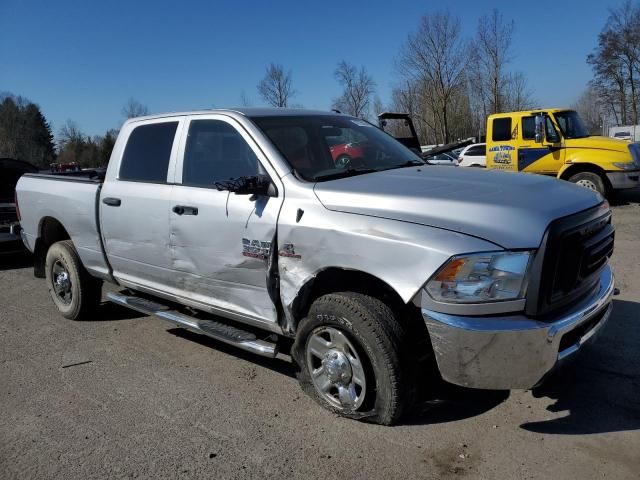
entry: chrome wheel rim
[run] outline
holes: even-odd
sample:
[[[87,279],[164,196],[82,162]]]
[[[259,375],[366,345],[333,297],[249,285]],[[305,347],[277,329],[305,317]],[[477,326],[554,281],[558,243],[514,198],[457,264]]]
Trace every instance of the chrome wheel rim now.
[[[598,191],[596,184],[592,181],[587,179],[581,179],[576,182],[576,184],[591,190],[594,191]]]
[[[354,346],[342,331],[332,327],[320,327],[313,331],[308,338],[306,346],[306,357],[308,369],[317,392],[331,405],[341,410],[357,410],[362,404],[366,394],[366,376],[361,360]]]
[[[60,301],[66,305],[70,304],[72,300],[72,282],[69,273],[63,263],[59,259],[53,264],[52,271],[52,280],[54,292]]]

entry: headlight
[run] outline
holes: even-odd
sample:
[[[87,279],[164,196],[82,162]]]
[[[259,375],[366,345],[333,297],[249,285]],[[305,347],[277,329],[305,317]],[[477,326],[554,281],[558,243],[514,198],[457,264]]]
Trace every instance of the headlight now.
[[[480,303],[520,299],[525,297],[527,282],[527,272],[532,254],[529,250],[522,252],[490,252],[470,255],[452,257],[426,284],[426,290],[433,299],[439,302],[450,303]]]

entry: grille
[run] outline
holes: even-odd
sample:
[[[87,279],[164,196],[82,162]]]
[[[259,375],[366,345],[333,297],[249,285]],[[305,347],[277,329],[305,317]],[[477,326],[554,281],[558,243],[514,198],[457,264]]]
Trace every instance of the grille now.
[[[591,210],[557,220],[549,226],[544,246],[541,250],[541,258],[537,258],[532,273],[537,278],[531,284],[530,296],[527,301],[527,313],[534,315],[545,315],[566,306],[592,291],[598,284],[600,272],[613,252],[615,231],[611,223],[611,214],[608,210],[604,212],[598,207]]]

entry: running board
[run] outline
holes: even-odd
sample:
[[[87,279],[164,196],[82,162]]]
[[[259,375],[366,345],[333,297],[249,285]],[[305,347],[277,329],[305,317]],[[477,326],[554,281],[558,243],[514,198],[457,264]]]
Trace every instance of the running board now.
[[[208,336],[217,340],[260,355],[273,358],[277,353],[277,347],[275,343],[257,339],[255,334],[215,320],[204,320],[183,314],[166,305],[134,295],[128,295],[122,292],[114,293],[109,292],[106,296],[110,301],[145,314],[158,317],[173,323],[180,327]]]

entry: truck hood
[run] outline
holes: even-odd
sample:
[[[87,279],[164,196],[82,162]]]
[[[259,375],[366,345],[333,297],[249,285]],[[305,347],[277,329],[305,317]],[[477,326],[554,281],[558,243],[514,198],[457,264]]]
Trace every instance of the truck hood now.
[[[580,148],[597,149],[614,151],[629,154],[629,147],[630,143],[626,141],[600,136],[590,136],[585,138],[565,139],[565,146],[568,148]]]
[[[603,201],[599,195],[585,188],[540,175],[495,171],[486,171],[482,169],[427,166],[390,170],[319,183],[313,188],[321,203],[329,210],[409,222],[453,231],[481,238],[504,248],[538,248],[547,227],[552,220],[596,206]]]

